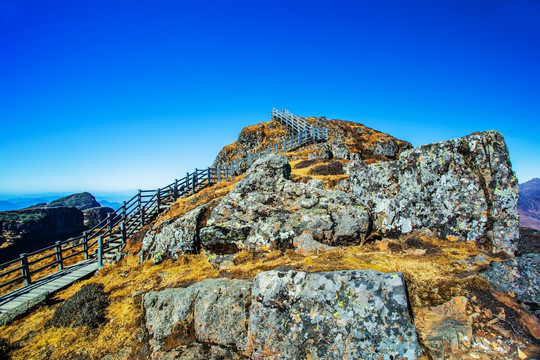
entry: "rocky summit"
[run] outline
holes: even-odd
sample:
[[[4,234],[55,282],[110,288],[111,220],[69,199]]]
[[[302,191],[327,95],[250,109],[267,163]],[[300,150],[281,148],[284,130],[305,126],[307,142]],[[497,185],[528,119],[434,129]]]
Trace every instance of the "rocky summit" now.
[[[323,118],[302,118],[302,127],[326,128],[329,137],[303,143],[280,154],[258,156],[264,149],[291,141],[297,134],[274,117],[273,121],[244,128],[235,143],[222,148],[213,166],[223,168],[236,164],[231,176],[183,195],[129,238],[121,253],[94,276],[60,292],[52,302],[0,329],[0,344],[16,359],[41,358],[59,359],[264,360],[366,359],[370,360],[533,359],[540,355],[540,307],[539,262],[540,236],[536,230],[519,228],[518,187],[503,136],[496,131],[477,132],[460,138],[414,147],[409,143],[360,124]],[[69,313],[55,303],[78,304],[88,291],[95,295],[86,305]],[[82,211],[96,219],[106,216],[108,210],[91,208]],[[91,325],[82,326],[69,315],[83,319],[87,310],[92,315]],[[59,317],[70,321],[54,321]]]

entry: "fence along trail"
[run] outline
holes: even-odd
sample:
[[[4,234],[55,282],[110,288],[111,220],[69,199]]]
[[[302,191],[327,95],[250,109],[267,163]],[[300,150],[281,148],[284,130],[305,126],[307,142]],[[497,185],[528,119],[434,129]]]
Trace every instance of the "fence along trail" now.
[[[309,144],[328,140],[328,129],[314,127],[302,117],[294,115],[285,109],[281,111],[274,108],[271,113],[272,120],[278,121],[288,129],[291,135],[282,142],[232,162],[228,168],[214,168],[198,169],[164,187],[153,190],[141,190],[118,209],[98,224],[77,237],[58,242],[42,249],[28,253],[21,254],[19,258],[0,264],[0,288],[22,286],[35,291],[41,280],[47,293],[57,291],[51,283],[51,278],[57,280],[63,274],[73,280],[68,283],[60,281],[59,285],[65,286],[103,266],[104,259],[114,258],[118,257],[128,238],[145,225],[150,223],[180,197],[192,195],[206,187],[230,178],[241,165],[250,165],[260,157],[273,153],[285,153]],[[0,296],[0,314],[9,309],[9,302],[21,297],[28,296],[22,289]],[[55,272],[46,276],[42,272],[53,267],[57,267]],[[75,270],[79,270],[79,275]]]

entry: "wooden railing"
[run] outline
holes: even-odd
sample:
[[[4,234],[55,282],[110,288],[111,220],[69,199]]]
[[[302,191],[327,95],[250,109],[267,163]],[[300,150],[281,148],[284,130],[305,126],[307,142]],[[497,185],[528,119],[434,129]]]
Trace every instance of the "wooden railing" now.
[[[102,221],[92,228],[84,232],[80,236],[57,242],[52,245],[30,253],[21,254],[19,258],[0,264],[0,279],[6,279],[0,285],[0,289],[16,283],[29,285],[38,278],[47,275],[42,273],[47,269],[57,266],[59,271],[65,267],[86,260],[96,260],[100,269],[103,265],[104,259],[114,257],[116,252],[124,246],[128,238],[144,226],[152,222],[160,212],[165,210],[180,197],[193,194],[208,186],[231,178],[237,169],[244,163],[250,165],[260,157],[273,153],[285,153],[306,145],[328,139],[328,128],[317,128],[306,122],[303,118],[293,115],[285,109],[281,112],[273,108],[272,113],[272,119],[278,121],[288,128],[293,135],[279,143],[235,161],[227,168],[215,168],[197,169],[192,173],[187,173],[185,177],[175,181],[165,187],[154,190],[139,190],[137,194],[127,201],[118,209],[110,214]],[[14,277],[16,273],[21,274]]]

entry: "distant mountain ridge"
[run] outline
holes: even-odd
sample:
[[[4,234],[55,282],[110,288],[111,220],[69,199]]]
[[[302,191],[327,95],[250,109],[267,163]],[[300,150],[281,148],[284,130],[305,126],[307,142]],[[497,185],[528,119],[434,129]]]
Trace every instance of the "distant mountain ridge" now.
[[[533,179],[524,183],[519,185],[519,191],[518,208],[520,215],[520,226],[540,230],[540,178],[533,178]]]
[[[20,210],[0,211],[0,262],[16,257],[23,252],[30,252],[49,245],[56,241],[60,241],[79,234],[83,231],[94,226],[104,219],[114,210],[109,207],[102,207],[92,194],[84,192],[70,195],[54,200],[49,203],[41,202]]]

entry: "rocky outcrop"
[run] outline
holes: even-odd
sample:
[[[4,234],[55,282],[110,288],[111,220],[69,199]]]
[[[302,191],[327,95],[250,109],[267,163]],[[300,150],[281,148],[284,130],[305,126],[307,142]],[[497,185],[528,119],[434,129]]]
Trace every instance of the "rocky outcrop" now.
[[[245,350],[247,342],[247,319],[251,296],[251,282],[243,280],[215,279],[209,279],[198,283],[186,288],[172,289],[149,293],[144,296],[143,305],[146,311],[146,326],[151,338],[150,344],[156,353],[169,351],[180,345],[188,345],[194,343],[201,343],[214,344],[235,349]]]
[[[178,258],[179,254],[191,253],[200,250],[199,230],[204,216],[210,204],[205,204],[190,211],[177,219],[167,219],[154,225],[151,230],[147,232],[143,241],[141,252],[141,261],[147,260],[159,254],[166,255],[173,258]]]
[[[504,292],[513,294],[518,299],[531,307],[532,310],[536,310],[536,315],[540,317],[540,254],[532,253],[509,259],[499,262],[493,262],[488,270],[480,275],[486,279],[497,289]]]
[[[109,213],[113,213],[114,209],[107,207],[96,207],[83,210],[84,220],[85,226],[89,227],[93,227],[97,225],[102,221],[106,219]]]
[[[34,208],[12,211],[0,212],[0,263],[17,257],[21,253],[34,251],[51,244],[52,242],[62,240],[74,235],[78,235],[84,230],[83,219],[83,215],[81,211],[72,207],[62,207],[58,208]]]
[[[301,154],[291,154],[291,160],[303,158],[313,159],[318,158],[338,158],[356,160],[367,160],[371,162],[392,160],[397,159],[402,151],[412,148],[411,144],[357,123],[338,120],[329,120],[313,117],[305,119],[316,127],[328,128],[329,141],[322,143],[306,146],[302,148]],[[273,121],[247,127],[242,130],[237,141],[223,148],[214,162],[213,167],[225,168],[230,166],[231,162],[266,149],[270,146],[283,143],[284,139],[291,137],[292,133],[277,121]],[[241,164],[238,173],[242,173],[247,170],[247,164]]]
[[[481,133],[475,133],[462,138],[422,146],[401,153],[398,160],[370,165],[351,163],[348,168],[350,178],[338,187],[356,195],[363,205],[370,209],[374,218],[374,227],[379,230],[386,236],[397,236],[408,233],[416,229],[431,229],[440,237],[453,241],[473,241],[490,247],[495,251],[503,251],[510,254],[515,252],[519,235],[517,205],[518,185],[512,169],[507,148],[501,134],[494,130]]]
[[[290,167],[285,156],[270,155],[255,162],[240,182],[235,187],[212,211],[207,221],[207,226],[201,229],[200,234],[202,247],[216,254],[232,253],[244,248],[257,251],[279,248],[292,248],[295,238],[308,232],[316,241],[328,245],[360,244],[371,231],[370,215],[357,198],[340,191],[321,190],[319,187],[301,183],[293,183],[290,179]]]
[[[150,335],[154,358],[185,358],[186,346],[197,349],[214,347],[214,351],[228,352],[229,358],[268,359],[417,359],[422,352],[417,340],[415,330],[410,318],[403,278],[400,273],[387,274],[369,270],[350,270],[320,273],[288,272],[272,271],[259,273],[253,281],[221,279],[206,280],[184,289],[170,289],[146,294],[143,299],[143,305],[146,311],[146,327]]]
[[[540,179],[534,177],[534,179],[519,185],[519,192],[518,207],[520,214],[520,226],[540,230]]]
[[[45,207],[75,207],[80,210],[86,210],[91,208],[102,207],[93,195],[87,192],[73,194],[56,200],[54,200]]]

